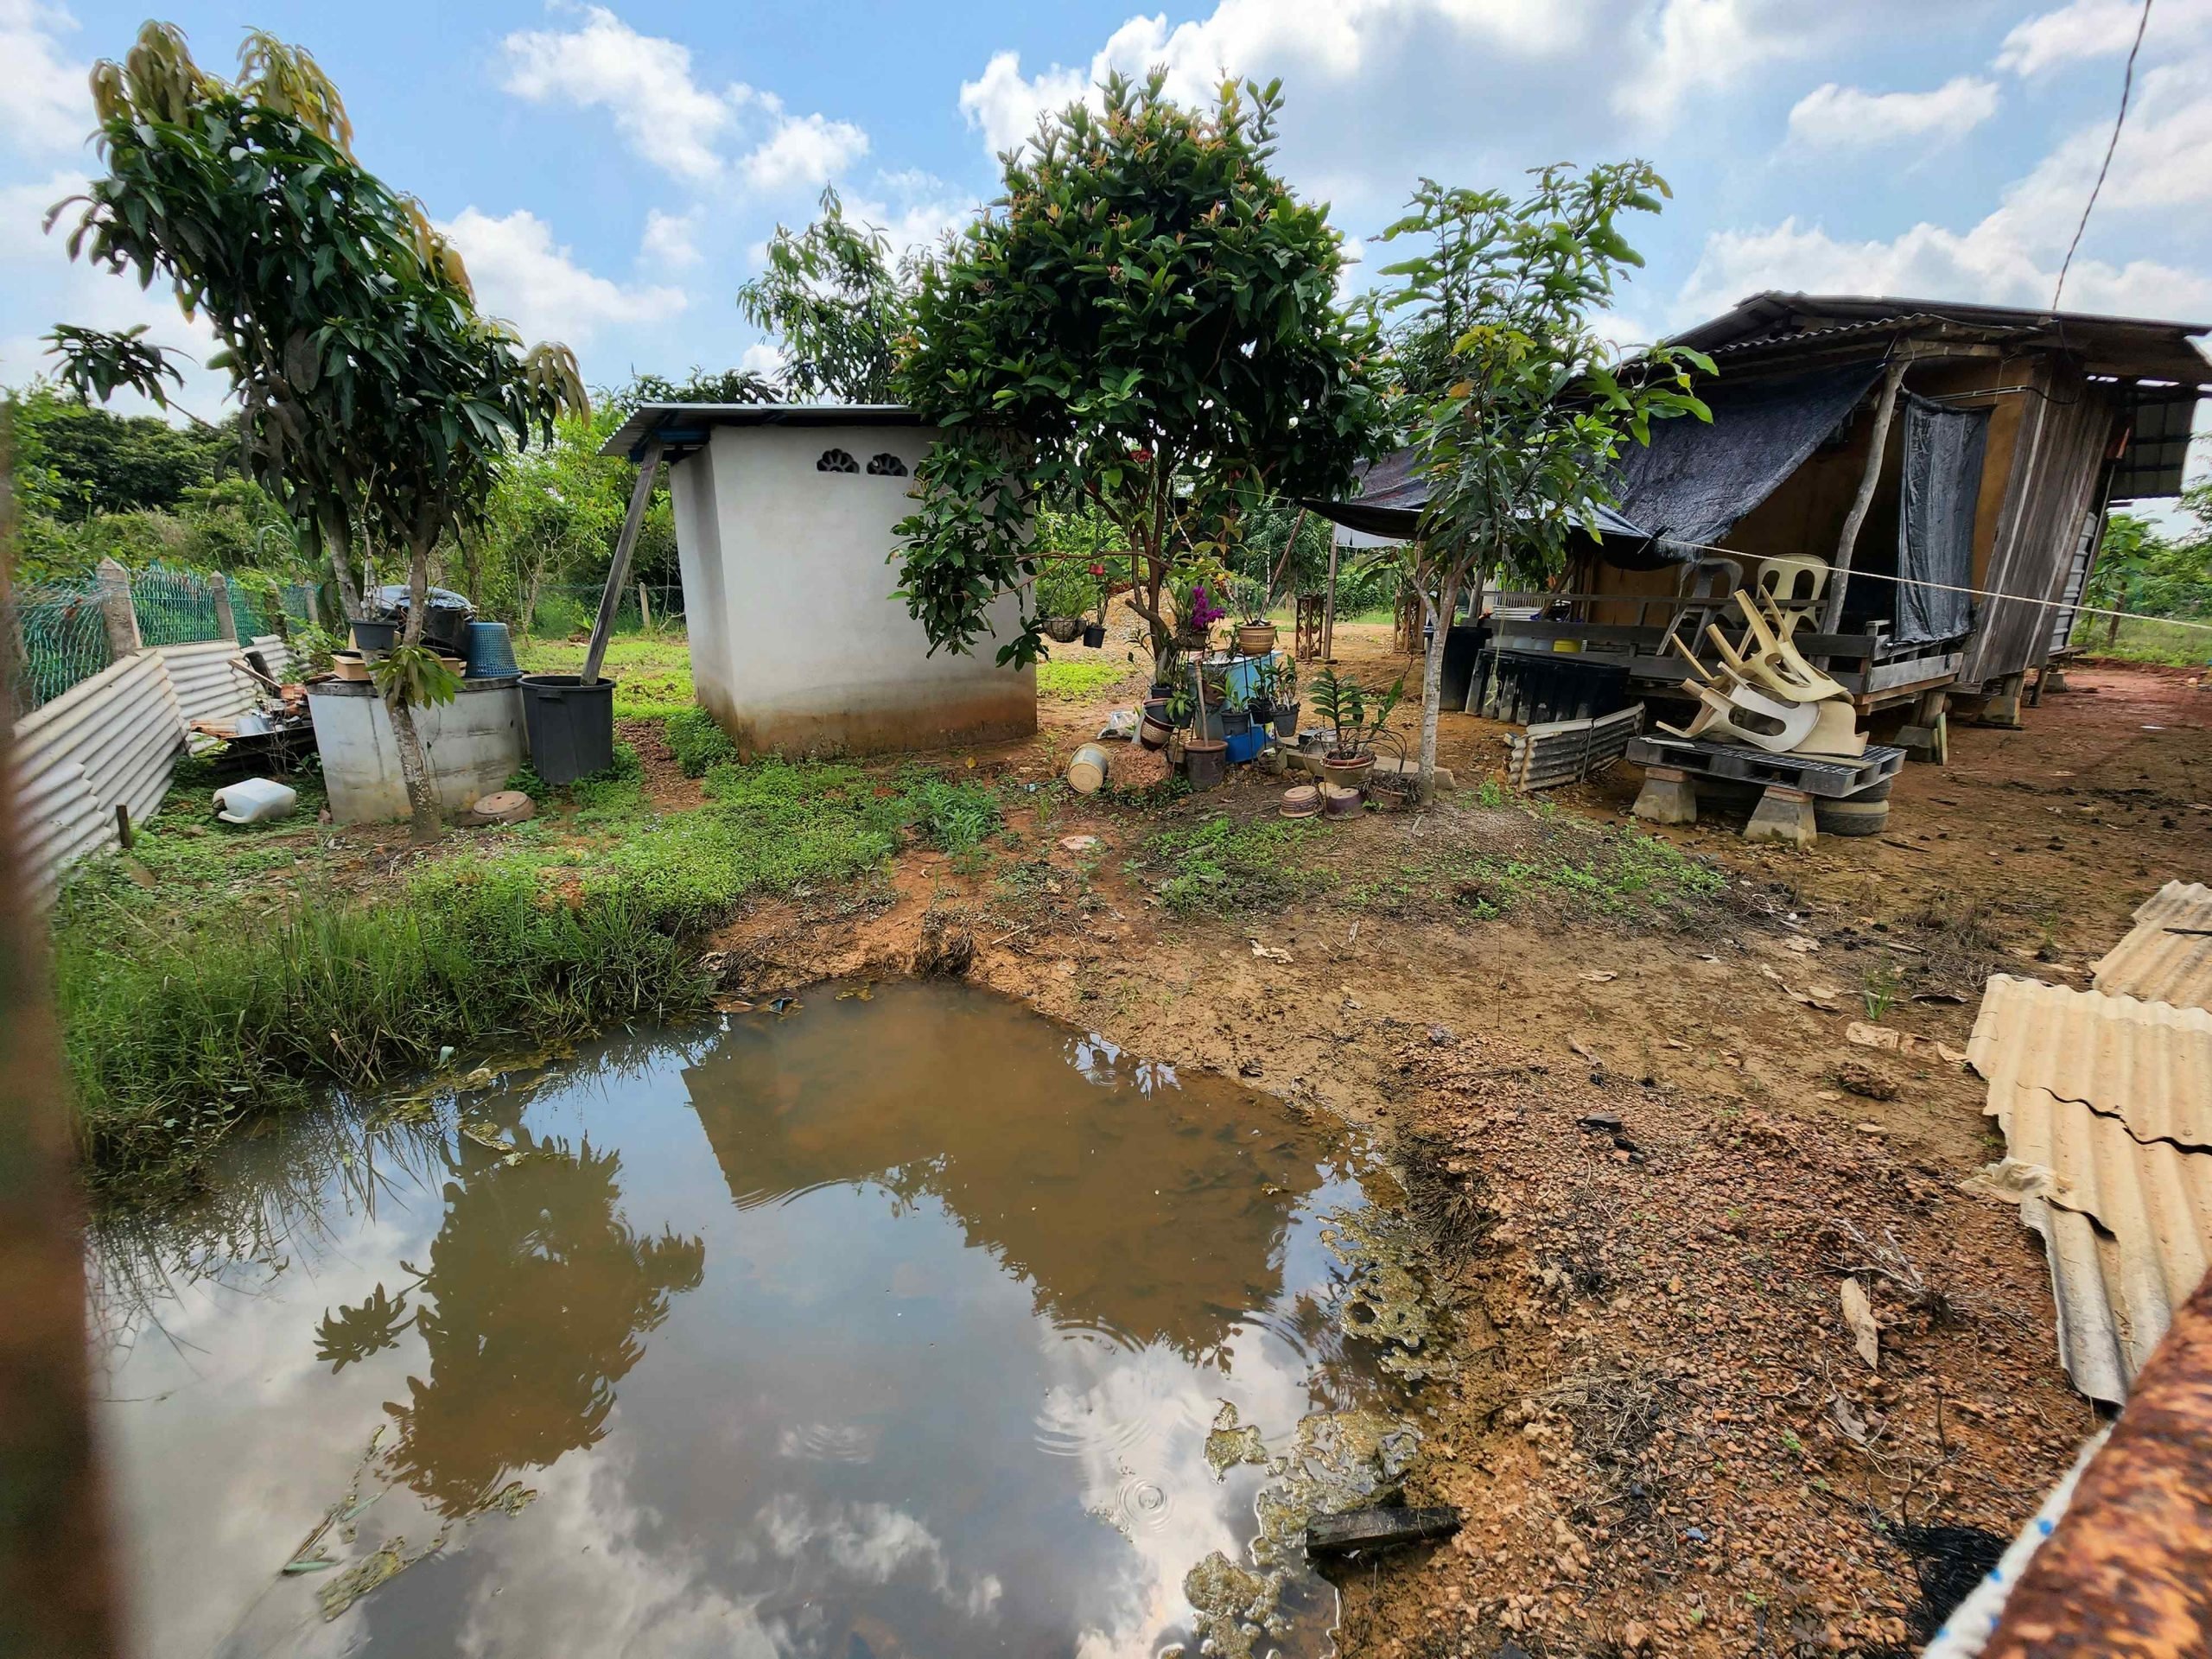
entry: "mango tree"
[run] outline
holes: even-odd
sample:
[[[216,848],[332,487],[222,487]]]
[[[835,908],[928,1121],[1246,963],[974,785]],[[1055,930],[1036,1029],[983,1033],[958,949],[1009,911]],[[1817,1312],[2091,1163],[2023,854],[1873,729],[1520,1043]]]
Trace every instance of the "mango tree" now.
[[[250,470],[322,541],[349,616],[361,613],[352,557],[356,525],[410,553],[411,604],[406,643],[383,667],[417,836],[435,834],[438,808],[411,709],[421,698],[450,694],[450,677],[420,647],[429,547],[474,517],[499,461],[582,394],[565,347],[522,352],[508,333],[477,316],[462,262],[414,204],[363,169],[350,152],[351,128],[338,92],[308,54],[256,31],[246,36],[235,82],[201,70],[175,27],[148,22],[123,62],[100,61],[90,75],[106,174],[91,182],[68,244],[72,256],[172,288],[187,317],[204,316],[220,344],[207,366],[228,372]],[[175,372],[163,352],[136,337],[62,327],[52,336],[67,380],[100,395],[125,384],[161,403]]]
[[[1399,282],[1382,304],[1402,315],[1390,334],[1394,408],[1431,486],[1414,551],[1413,576],[1434,634],[1424,671],[1420,754],[1421,798],[1433,796],[1444,645],[1462,589],[1502,570],[1535,588],[1560,571],[1576,534],[1595,535],[1595,508],[1611,504],[1614,464],[1625,442],[1646,442],[1653,419],[1710,414],[1692,391],[1691,370],[1713,371],[1701,353],[1663,345],[1624,353],[1597,330],[1594,317],[1610,304],[1619,272],[1643,263],[1617,227],[1626,213],[1658,213],[1668,187],[1649,164],[1635,161],[1580,170],[1561,165],[1543,168],[1526,195],[1446,188],[1425,178],[1384,239],[1420,238],[1422,251],[1382,272]]]
[[[936,647],[966,653],[986,631],[991,600],[1035,575],[1029,526],[1039,504],[1079,493],[1111,521],[1133,559],[1131,603],[1149,626],[1156,660],[1168,653],[1174,627],[1162,599],[1173,575],[1219,561],[1243,500],[1340,492],[1376,430],[1381,404],[1366,376],[1372,333],[1348,319],[1335,300],[1344,257],[1324,207],[1300,202],[1271,169],[1278,88],[1224,85],[1211,111],[1188,111],[1166,99],[1158,73],[1140,86],[1117,76],[1105,83],[1102,113],[1077,104],[1042,122],[1031,145],[1003,157],[1005,193],[918,277],[912,346],[898,378],[905,399],[947,431],[917,468],[917,511],[900,524],[900,593]],[[1023,665],[1039,655],[1036,616],[1024,616],[1020,633],[999,646],[997,660]]]

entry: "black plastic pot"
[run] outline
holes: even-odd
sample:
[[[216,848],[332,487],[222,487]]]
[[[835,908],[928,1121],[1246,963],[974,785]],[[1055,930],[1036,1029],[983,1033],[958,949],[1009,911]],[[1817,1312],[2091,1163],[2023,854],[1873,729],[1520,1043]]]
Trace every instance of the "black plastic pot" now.
[[[365,652],[389,652],[397,645],[399,625],[394,621],[366,619],[360,619],[352,621],[351,629],[354,648]]]
[[[1103,623],[1093,622],[1084,626],[1082,635],[1082,642],[1086,648],[1096,649],[1103,647],[1105,639],[1105,629]]]
[[[1275,708],[1273,721],[1276,736],[1282,741],[1294,741],[1298,735],[1298,725],[1300,706],[1297,702],[1279,703]]]
[[[1219,741],[1191,740],[1185,744],[1185,774],[1192,789],[1198,791],[1211,790],[1223,783],[1226,776],[1227,757],[1226,744]]]
[[[613,681],[602,677],[587,687],[576,675],[524,675],[520,682],[526,741],[532,768],[549,784],[559,786],[606,769],[613,762]]]
[[[1242,735],[1249,732],[1253,725],[1253,716],[1249,709],[1224,710],[1221,717],[1224,737]]]
[[[1264,728],[1271,723],[1274,716],[1274,704],[1272,696],[1255,696],[1249,701],[1249,711],[1254,726]]]

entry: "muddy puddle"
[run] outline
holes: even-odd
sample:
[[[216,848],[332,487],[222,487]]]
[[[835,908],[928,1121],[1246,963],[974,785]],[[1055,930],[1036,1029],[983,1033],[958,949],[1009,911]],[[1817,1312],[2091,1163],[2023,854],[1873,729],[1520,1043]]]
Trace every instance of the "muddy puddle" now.
[[[92,1250],[100,1423],[125,1541],[135,1651],[147,1655],[462,1655],[1149,1656],[1173,1649],[1324,1654],[1335,1599],[1282,1546],[1308,1510],[1382,1491],[1412,1451],[1403,1350],[1344,1331],[1403,1323],[1358,1304],[1394,1272],[1369,1259],[1364,1195],[1388,1186],[1357,1146],[1216,1077],[1180,1077],[982,992],[914,983],[817,988],[794,1011],[588,1046],[551,1065],[477,1074],[461,1088],[296,1117],[235,1147],[208,1198],[169,1215],[104,1224]]]

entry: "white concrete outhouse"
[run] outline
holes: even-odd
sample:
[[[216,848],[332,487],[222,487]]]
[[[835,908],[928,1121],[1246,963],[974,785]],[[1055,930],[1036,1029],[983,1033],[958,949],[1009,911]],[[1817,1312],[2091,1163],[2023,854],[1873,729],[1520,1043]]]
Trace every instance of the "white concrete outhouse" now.
[[[1003,594],[988,613],[997,639],[979,640],[970,655],[931,651],[924,629],[896,596],[895,524],[910,512],[912,473],[938,433],[904,406],[643,404],[602,451],[640,461],[656,442],[668,459],[696,696],[745,753],[868,753],[1017,738],[1036,730],[1034,671],[997,667],[996,647],[1020,632],[1020,597]]]

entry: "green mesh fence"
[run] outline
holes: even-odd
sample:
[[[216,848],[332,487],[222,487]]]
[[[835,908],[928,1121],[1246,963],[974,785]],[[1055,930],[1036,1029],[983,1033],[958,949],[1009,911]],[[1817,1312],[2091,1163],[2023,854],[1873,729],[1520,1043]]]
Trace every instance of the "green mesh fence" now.
[[[281,604],[284,614],[295,623],[304,625],[312,623],[316,613],[311,603],[312,588],[309,584],[295,582],[284,585],[281,590]]]
[[[19,709],[26,711],[48,702],[108,666],[111,660],[105,623],[94,581],[88,577],[77,583],[58,582],[17,589],[15,598],[26,659],[23,680],[15,693]]]
[[[241,641],[277,632],[275,618],[280,610],[272,588],[251,586],[234,577],[227,577],[234,625]]]
[[[219,637],[214,603],[214,579],[156,564],[133,575],[132,598],[143,645],[149,647],[208,640]]]

